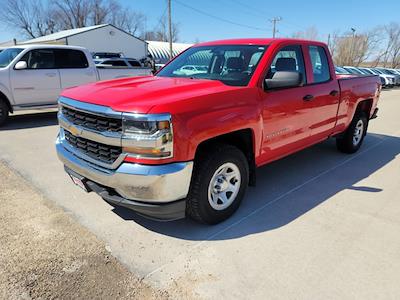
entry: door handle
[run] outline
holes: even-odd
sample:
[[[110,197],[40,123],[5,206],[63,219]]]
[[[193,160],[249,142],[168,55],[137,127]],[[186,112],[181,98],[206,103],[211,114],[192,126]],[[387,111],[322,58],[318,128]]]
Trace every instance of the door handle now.
[[[305,101],[309,101],[313,99],[314,97],[315,96],[309,94],[303,97],[304,102]]]
[[[337,96],[339,92],[337,90],[333,90],[328,94],[331,96]]]
[[[46,73],[46,76],[49,77],[55,77],[56,75],[56,73]]]

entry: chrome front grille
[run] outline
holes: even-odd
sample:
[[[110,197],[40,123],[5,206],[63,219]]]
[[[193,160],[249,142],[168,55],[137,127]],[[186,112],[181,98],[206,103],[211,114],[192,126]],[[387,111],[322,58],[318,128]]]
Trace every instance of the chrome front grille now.
[[[74,124],[93,130],[101,132],[106,132],[122,133],[122,119],[110,118],[101,116],[87,112],[80,111],[66,106],[62,106],[61,110],[63,115],[66,119]]]
[[[114,146],[107,145],[93,141],[80,137],[75,136],[67,130],[64,130],[65,140],[73,147],[84,154],[98,161],[108,164],[112,164],[118,159],[122,152],[122,148]]]

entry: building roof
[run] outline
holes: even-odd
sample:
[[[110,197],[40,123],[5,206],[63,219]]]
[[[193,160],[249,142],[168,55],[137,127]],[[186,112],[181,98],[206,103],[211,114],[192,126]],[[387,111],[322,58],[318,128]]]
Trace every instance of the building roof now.
[[[41,43],[59,40],[62,39],[78,34],[89,31],[95,29],[101,28],[110,25],[108,24],[103,24],[99,25],[80,28],[65,30],[55,33],[40,37],[32,39],[27,41],[21,42],[21,44],[30,43],[28,44],[37,43]]]
[[[148,41],[147,39],[148,47],[148,51],[152,56],[154,59],[158,60],[162,63],[165,63],[169,61],[170,57],[169,43],[168,42],[154,41]],[[173,54],[174,58],[176,56],[188,48],[192,46],[192,44],[180,43],[173,43],[172,47],[173,49]]]
[[[59,32],[40,37],[32,39],[27,41],[21,42],[18,44],[31,44],[46,43],[61,40],[68,37],[94,30],[108,26],[110,26],[132,37],[141,41],[145,42],[145,41],[111,24],[102,24],[98,25],[79,28],[60,31]]]

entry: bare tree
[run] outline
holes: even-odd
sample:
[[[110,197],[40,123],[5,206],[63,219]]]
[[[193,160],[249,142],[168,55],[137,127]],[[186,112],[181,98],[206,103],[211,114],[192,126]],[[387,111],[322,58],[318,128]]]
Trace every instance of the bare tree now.
[[[163,15],[159,20],[159,21],[157,25],[154,29],[155,30],[145,32],[143,36],[144,39],[147,40],[162,41],[167,42],[169,41],[168,28],[167,18]],[[179,24],[173,22],[172,25],[172,42],[177,42],[179,38]]]
[[[400,63],[400,24],[392,22],[384,27],[384,31],[386,35],[386,41],[387,41],[383,58],[383,62],[382,62],[384,67],[390,67],[394,68],[399,67]]]
[[[319,34],[317,28],[314,26],[312,26],[303,31],[299,31],[294,33],[292,36],[292,38],[301,39],[314,40],[318,40],[319,38]]]
[[[145,16],[138,12],[121,6],[117,0],[54,0],[46,2],[46,0],[4,0],[4,5],[2,11],[0,11],[0,22],[4,23],[11,28],[18,28],[25,37],[32,38],[49,34],[61,30],[77,28],[107,23],[112,24],[121,29],[135,35],[141,34],[144,30]]]
[[[63,29],[69,29],[85,27],[91,25],[97,25],[90,23],[90,15],[92,11],[93,3],[92,1],[82,0],[53,0],[52,5],[54,8],[54,14],[55,18],[59,21]]]
[[[144,30],[144,25],[146,21],[146,17],[142,13],[129,10],[124,10],[120,9],[111,14],[108,22],[116,26],[117,27],[122,29],[133,35],[139,36]]]
[[[19,0],[8,0],[3,5],[0,15],[1,21],[11,28],[15,28],[21,32],[23,36],[30,38],[34,38],[38,36],[42,36],[57,31],[58,29],[54,21],[54,17],[51,11],[47,11],[40,0],[33,0],[29,1]]]
[[[376,57],[376,50],[379,44],[382,40],[380,32],[377,28],[364,32],[360,34],[350,34],[348,33],[341,36],[339,34],[335,34],[332,38],[331,52],[333,56],[335,63],[339,65],[346,65],[359,66],[368,60],[375,55]]]

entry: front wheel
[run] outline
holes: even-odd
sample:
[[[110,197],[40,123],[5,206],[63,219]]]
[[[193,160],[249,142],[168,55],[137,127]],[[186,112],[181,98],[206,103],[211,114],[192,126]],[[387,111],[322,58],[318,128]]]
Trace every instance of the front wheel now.
[[[368,124],[368,120],[364,112],[358,113],[357,112],[348,128],[341,137],[336,139],[336,144],[339,151],[346,153],[355,153],[361,146],[367,131]]]
[[[196,158],[194,171],[190,190],[187,199],[187,207],[186,212],[188,216],[197,221],[208,224],[215,224],[221,222],[231,216],[238,208],[247,188],[249,177],[249,168],[247,160],[242,151],[235,147],[230,145],[218,145],[201,154]]]

